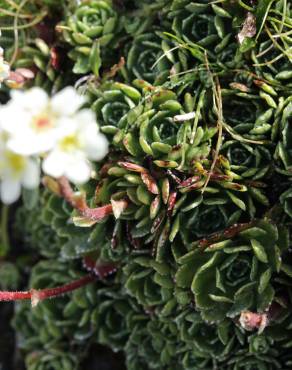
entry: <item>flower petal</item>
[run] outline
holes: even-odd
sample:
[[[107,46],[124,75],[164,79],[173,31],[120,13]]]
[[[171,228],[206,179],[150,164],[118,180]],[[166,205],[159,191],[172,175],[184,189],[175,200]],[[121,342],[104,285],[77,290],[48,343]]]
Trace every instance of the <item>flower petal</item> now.
[[[17,107],[11,106],[10,107],[8,103],[6,106],[0,106],[0,114],[1,128],[9,133],[14,136],[22,136],[22,132],[26,130],[29,125],[31,121],[31,114],[20,109]]]
[[[78,110],[85,101],[85,98],[78,94],[76,90],[72,87],[69,86],[64,89],[56,94],[51,100],[51,104],[52,110],[56,113],[60,115],[71,115],[78,111]]]
[[[18,154],[23,155],[29,156],[30,155],[41,154],[46,152],[53,148],[56,142],[56,138],[50,132],[46,135],[30,135],[30,133],[25,133],[22,137],[20,136],[12,137],[7,143],[7,147],[12,151]]]
[[[13,108],[23,109],[31,114],[36,115],[46,109],[49,101],[49,98],[46,92],[42,89],[38,87],[34,87],[29,90],[25,91],[17,91],[13,90],[11,94],[12,99],[8,105],[13,106]]]
[[[33,159],[28,159],[27,164],[27,166],[22,178],[22,183],[25,188],[32,189],[37,188],[39,184],[40,180],[40,170],[38,161]]]
[[[67,163],[67,156],[63,153],[61,151],[55,150],[48,154],[48,155],[43,161],[42,167],[45,174],[49,175],[53,177],[57,178],[63,175],[64,175]]]
[[[87,135],[85,145],[85,150],[89,159],[98,161],[105,157],[108,151],[108,142],[105,136],[102,134],[98,132],[92,132],[92,134]]]
[[[84,159],[79,159],[72,157],[72,160],[68,164],[66,168],[65,176],[72,182],[76,184],[81,184],[85,183],[90,179],[91,171],[91,167],[89,162]]]
[[[84,150],[90,160],[99,160],[103,158],[107,154],[108,150],[108,142],[105,136],[99,132],[99,128],[95,120],[95,117],[92,111],[85,109],[76,114],[76,119],[80,126],[80,135],[82,139]]]
[[[21,193],[21,185],[19,181],[17,181],[9,179],[4,179],[0,184],[0,193],[1,199],[4,204],[10,204],[16,201],[19,197]]]

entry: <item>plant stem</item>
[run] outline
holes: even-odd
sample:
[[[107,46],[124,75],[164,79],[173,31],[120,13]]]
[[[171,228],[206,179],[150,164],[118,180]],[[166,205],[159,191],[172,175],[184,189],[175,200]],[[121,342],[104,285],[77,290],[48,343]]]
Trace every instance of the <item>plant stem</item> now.
[[[90,274],[71,282],[67,284],[57,287],[40,290],[31,289],[30,291],[17,291],[13,292],[9,291],[0,291],[0,301],[9,301],[26,300],[30,299],[33,307],[37,305],[41,301],[49,298],[56,297],[75,290],[88,284],[94,281],[95,277]]]
[[[206,238],[204,238],[195,243],[200,246],[200,247],[205,248],[212,244],[217,242],[223,239],[230,239],[234,237],[239,233],[253,226],[256,222],[255,220],[250,222],[245,223],[241,223],[235,224],[227,228],[220,232],[213,234]]]
[[[106,205],[101,207],[93,208],[89,208],[87,204],[84,196],[76,196],[69,182],[65,177],[61,177],[58,181],[59,185],[60,185],[61,193],[65,200],[70,203],[72,207],[79,211],[81,215],[90,219],[97,221],[101,220],[109,215],[113,213],[113,208],[111,204]]]

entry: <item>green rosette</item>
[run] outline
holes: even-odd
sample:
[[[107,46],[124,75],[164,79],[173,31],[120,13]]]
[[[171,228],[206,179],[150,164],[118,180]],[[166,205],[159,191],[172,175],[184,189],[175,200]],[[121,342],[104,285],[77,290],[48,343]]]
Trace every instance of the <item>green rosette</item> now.
[[[183,98],[179,98],[175,91],[161,87],[155,87],[143,80],[134,80],[133,86],[117,82],[111,85],[105,85],[105,90],[98,93],[96,90],[96,95],[100,96],[93,104],[93,108],[99,118],[104,133],[114,134],[112,145],[127,152],[138,160],[148,156],[153,157],[156,166],[162,168],[176,168],[185,164],[187,169],[192,160],[201,157],[207,157],[210,152],[211,138],[216,134],[217,130],[213,125],[203,125],[196,132],[192,132],[192,121],[194,114],[195,97],[187,92]],[[111,108],[117,105],[116,114]],[[192,114],[190,118],[183,116],[188,113]],[[202,98],[200,105],[202,108]]]
[[[216,62],[216,68],[224,70],[231,68],[239,68],[244,64],[242,56],[235,38],[238,27],[236,23],[237,18],[234,12],[232,5],[226,5],[214,4],[209,1],[204,1],[194,2],[175,0],[172,4],[168,17],[172,22],[172,29],[175,35],[176,40],[183,44],[185,43],[191,54],[200,64],[205,62],[206,55],[210,62]],[[204,51],[207,53],[204,58]]]
[[[182,82],[178,80],[181,72],[192,68],[195,60],[186,49],[177,46],[177,44],[159,28],[155,29],[153,30],[139,34],[135,37],[129,47],[125,49],[126,63],[125,68],[122,69],[122,73],[126,81],[130,82],[135,79],[142,79],[155,86],[166,84],[171,80],[173,85],[177,84],[181,86]],[[185,84],[184,89],[187,85],[187,80]]]
[[[15,290],[17,289],[20,283],[21,277],[21,275],[18,266],[8,261],[4,261],[1,263],[0,274],[0,285],[1,289],[6,290],[10,289]]]
[[[282,369],[281,364],[277,357],[280,357],[278,351],[273,348],[273,342],[271,338],[268,338],[263,335],[259,336],[255,334],[255,335],[249,337],[249,344],[246,349],[239,349],[234,357],[227,361],[224,369],[229,370],[249,370],[256,369],[263,370]]]
[[[249,92],[240,91],[235,82],[234,86],[231,82],[231,86],[236,89],[228,89],[224,90],[222,95],[223,105],[223,114],[226,125],[226,129],[234,140],[235,138],[237,142],[244,142],[247,144],[257,144],[261,145],[265,144],[267,140],[271,140],[273,121],[275,119],[277,104],[277,100],[269,94],[259,89],[254,88],[250,90],[248,86],[245,85],[238,87],[243,89],[248,88]]]
[[[143,306],[146,311],[155,312],[162,316],[168,316],[174,309],[176,302],[173,297],[174,281],[174,270],[165,263],[159,262],[156,261],[147,256],[138,256],[130,259],[130,260],[123,269],[124,276],[123,277],[124,284],[128,294],[136,298],[137,302]]]
[[[89,93],[88,91],[89,98],[92,103],[91,107],[96,114],[98,123],[102,132],[106,134],[111,138],[113,134],[124,128],[127,124],[127,113],[138,104],[141,98],[141,94],[139,90],[127,85],[110,81],[107,82],[97,89],[95,85],[89,85]]]
[[[153,30],[153,26],[155,27],[163,25],[169,29],[169,23],[166,19],[166,13],[169,9],[173,0],[157,0],[153,1],[147,0],[127,0],[122,2],[118,3],[118,8],[123,12],[123,18],[122,22],[126,32],[130,35],[134,37],[141,34],[146,33]]]
[[[170,72],[171,65],[168,59],[163,56],[163,52],[161,49],[161,45],[162,41],[157,30],[157,32],[152,32],[144,33],[135,37],[127,53],[125,75],[126,79],[130,81],[136,78],[144,80],[155,85],[161,85],[167,78]]]
[[[246,143],[241,143],[235,140],[228,140],[222,145],[221,149],[221,153],[224,153],[230,164],[230,170],[238,175],[238,179],[246,179],[259,180],[266,176],[268,172],[271,168],[271,156],[270,152],[266,147],[262,146],[251,145]]]
[[[99,289],[97,292],[97,297],[98,303],[92,313],[91,320],[97,328],[97,339],[98,343],[109,346],[115,352],[123,350],[127,343],[132,330],[143,321],[143,311],[136,301],[130,298],[120,286],[112,286]]]
[[[114,9],[111,1],[97,0],[89,2],[83,1],[66,20],[66,21],[58,26],[62,30],[63,36],[66,42],[73,46],[72,50],[67,54],[75,63],[72,71],[77,74],[83,74],[91,72],[98,76],[102,63],[111,59],[112,49],[116,44],[120,27],[117,13]],[[110,44],[112,48],[106,48]]]
[[[209,323],[203,321],[199,313],[194,311],[193,308],[187,308],[181,312],[179,312],[175,320],[179,329],[180,340],[188,346],[190,353],[196,358],[207,362],[210,358],[217,364],[218,364],[227,359],[232,353],[236,347],[237,341],[237,334],[232,325],[231,321],[225,320],[220,325],[216,325]]]
[[[197,240],[205,238],[215,233],[222,231],[240,220],[243,220],[245,212],[234,204],[232,202],[228,196],[218,193],[219,197],[203,197],[198,196],[191,205],[195,205],[195,200],[197,200],[198,205],[192,209],[188,209],[186,204],[188,204],[187,200],[184,202],[186,208],[182,208],[182,211],[179,216],[180,222],[180,226],[179,235],[184,244],[188,247]]]
[[[132,332],[126,348],[127,352],[127,368],[133,370],[152,368],[150,369],[179,369],[180,364],[178,364],[177,354],[177,340],[178,330],[175,323],[161,321],[154,318],[150,318],[145,322],[143,327],[138,327]]]
[[[170,17],[173,17],[173,29],[178,37],[182,37],[184,40],[199,44],[201,46],[210,48],[215,45],[218,45],[223,38],[225,33],[224,24],[226,28],[229,21],[232,17],[230,13],[220,6],[211,4],[209,1],[192,2],[184,1],[178,1],[174,0],[172,5]]]
[[[248,310],[262,312],[270,306],[276,293],[271,280],[274,273],[279,273],[281,269],[281,254],[289,247],[287,230],[273,225],[266,221],[261,221],[254,226],[242,231],[233,238],[220,241],[208,245],[203,252],[199,249],[195,249],[179,259],[181,265],[176,274],[176,281],[178,286],[191,289],[194,294],[196,306],[205,320],[218,322],[227,317],[236,317],[241,311]]]

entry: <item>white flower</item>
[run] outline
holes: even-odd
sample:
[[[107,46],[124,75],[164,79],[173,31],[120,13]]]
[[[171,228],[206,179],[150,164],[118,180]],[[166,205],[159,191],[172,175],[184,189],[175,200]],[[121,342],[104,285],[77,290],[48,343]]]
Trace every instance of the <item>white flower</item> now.
[[[3,50],[0,46],[0,86],[2,82],[9,77],[10,71],[10,67],[8,63],[4,61],[3,53],[5,52]]]
[[[31,156],[37,156],[43,158],[43,169],[45,173],[57,178],[64,175],[71,181],[77,184],[84,183],[90,179],[91,171],[91,165],[90,160],[100,160],[107,154],[108,144],[105,136],[100,133],[93,112],[87,109],[79,111],[84,100],[72,87],[68,87],[51,98],[40,88],[35,87],[27,91],[13,91],[11,100],[7,104],[0,107],[0,127],[3,131],[2,137],[6,136],[0,151],[0,164],[1,198],[7,203],[11,202],[19,196],[22,187],[34,188],[39,182],[39,174],[37,164]]]
[[[20,195],[22,186],[28,189],[33,189],[38,187],[40,179],[40,171],[38,162],[36,159],[20,155],[13,152],[8,149],[6,143],[6,138],[4,134],[0,132],[0,197],[3,203],[8,204],[12,203],[18,199]]]
[[[84,100],[75,90],[73,87],[68,87],[61,91],[51,98],[41,88],[35,87],[27,91],[12,91],[11,96],[11,100],[5,105],[0,108],[0,119],[2,127],[9,135],[8,146],[13,152],[24,155],[32,155],[45,153],[52,149],[62,135],[63,130],[63,126],[70,126],[72,120],[82,104]]]
[[[100,133],[97,124],[96,124],[94,115],[91,111],[86,109],[75,114],[75,119],[68,125],[63,125],[62,135],[54,149],[47,155],[43,162],[43,171],[49,175],[57,178],[64,175],[72,182],[78,184],[84,183],[90,179],[91,167],[89,160],[100,160],[107,154],[108,148],[108,144],[105,136]]]

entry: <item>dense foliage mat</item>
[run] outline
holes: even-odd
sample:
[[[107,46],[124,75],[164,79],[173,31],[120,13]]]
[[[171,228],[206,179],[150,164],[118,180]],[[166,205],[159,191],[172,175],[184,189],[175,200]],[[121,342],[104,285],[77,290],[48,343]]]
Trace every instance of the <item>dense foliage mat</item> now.
[[[16,302],[12,324],[15,331],[17,352],[28,370],[77,370],[87,366],[97,344],[109,347],[115,352],[124,352],[127,370],[212,370],[288,370],[292,368],[292,267],[290,230],[292,223],[292,4],[286,0],[231,1],[145,0],[122,0],[40,1],[0,0],[0,42],[14,75],[1,85],[0,99],[3,104],[8,101],[10,88],[28,89],[36,85],[53,95],[70,84],[86,99],[85,107],[91,109],[99,126],[109,143],[108,155],[94,165],[90,180],[84,185],[74,185],[65,178],[44,177],[41,188],[23,191],[21,200],[9,207],[2,205],[0,285],[3,290],[28,290],[34,307],[28,302]],[[46,295],[59,295],[52,288],[62,286],[73,292],[46,301]],[[11,310],[2,304],[0,314],[4,321],[10,319]],[[11,330],[4,327],[0,340],[12,342]],[[1,343],[0,365],[7,352]]]

